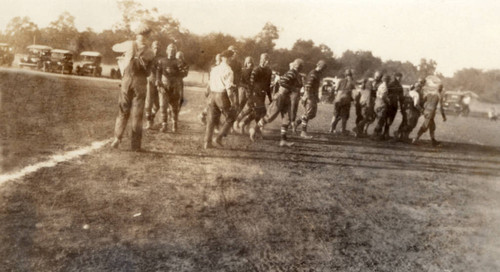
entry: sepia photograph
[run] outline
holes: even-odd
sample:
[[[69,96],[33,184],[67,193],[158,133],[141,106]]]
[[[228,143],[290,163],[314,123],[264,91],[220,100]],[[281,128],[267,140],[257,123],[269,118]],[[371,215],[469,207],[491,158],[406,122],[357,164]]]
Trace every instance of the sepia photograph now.
[[[500,2],[491,0],[351,0],[0,0],[0,271],[204,271],[266,272],[357,271],[500,272],[500,27]]]

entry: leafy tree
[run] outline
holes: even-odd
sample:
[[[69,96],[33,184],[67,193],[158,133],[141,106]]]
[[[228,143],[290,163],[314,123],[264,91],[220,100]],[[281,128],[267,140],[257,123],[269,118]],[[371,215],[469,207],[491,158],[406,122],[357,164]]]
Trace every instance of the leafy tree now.
[[[48,44],[55,48],[68,49],[75,51],[78,49],[77,39],[79,35],[79,33],[74,24],[75,18],[74,16],[67,12],[61,13],[56,20],[51,22],[48,27],[41,30],[42,33],[40,43],[44,44]]]
[[[316,46],[312,40],[302,40],[300,39],[296,41],[291,50],[285,49],[274,50],[271,55],[271,67],[275,70],[282,74],[283,73],[289,70],[289,63],[295,59],[300,58],[304,60],[304,68],[303,72],[307,73],[314,68],[319,60],[323,60],[327,62],[328,68],[324,75],[331,76],[335,71],[339,69],[339,63],[334,59],[332,50],[327,46],[323,44]]]
[[[403,74],[403,78],[402,80],[403,84],[412,84],[416,82],[418,78],[418,71],[417,67],[410,62],[405,62],[389,60],[385,62],[384,62],[381,70],[390,75],[392,75],[397,72],[399,72]]]
[[[262,29],[255,37],[255,41],[261,51],[261,53],[269,53],[274,49],[275,45],[274,40],[277,40],[279,37],[279,31],[277,27],[271,23],[267,22]]]
[[[434,60],[430,59],[428,60],[424,58],[422,58],[418,67],[419,76],[423,78],[424,78],[430,75],[434,75],[436,70],[437,64]]]
[[[204,36],[199,37],[198,41],[199,45],[199,56],[197,62],[197,66],[207,71],[208,71],[213,62],[215,55],[222,52],[232,45],[236,45],[237,44],[236,40],[233,36],[221,33],[211,33]],[[240,53],[240,56],[246,54],[244,53]]]
[[[9,43],[17,50],[23,50],[26,46],[35,42],[40,39],[40,31],[35,23],[33,23],[29,17],[19,17],[19,16],[11,19],[7,25],[5,35]]]
[[[373,56],[372,51],[356,51],[346,50],[343,54],[339,61],[345,69],[353,69],[356,76],[361,77],[368,77],[373,76],[374,72],[382,68],[382,60],[378,57]]]

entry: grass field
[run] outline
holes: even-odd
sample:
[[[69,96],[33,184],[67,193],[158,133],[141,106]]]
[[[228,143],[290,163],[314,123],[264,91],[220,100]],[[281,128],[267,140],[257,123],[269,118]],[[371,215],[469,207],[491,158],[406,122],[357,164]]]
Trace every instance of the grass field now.
[[[127,137],[119,150],[105,148],[87,155],[0,185],[0,271],[500,271],[500,196],[500,124],[477,118],[450,117],[444,124],[438,119],[437,137],[445,143],[440,147],[431,147],[426,138],[419,146],[334,136],[325,133],[332,110],[331,105],[320,105],[318,117],[311,123],[312,141],[291,137],[298,145],[293,149],[277,147],[279,122],[272,123],[265,132],[266,140],[251,143],[246,135],[230,135],[225,141],[225,148],[205,151],[202,147],[203,128],[196,116],[204,106],[202,88],[191,86],[186,89],[187,104],[183,107],[179,132],[162,134],[156,131],[146,133],[143,140],[144,153],[130,152]],[[117,110],[118,81],[78,79],[37,73],[1,70],[0,75],[0,117],[2,173],[11,172],[54,155],[111,137]]]

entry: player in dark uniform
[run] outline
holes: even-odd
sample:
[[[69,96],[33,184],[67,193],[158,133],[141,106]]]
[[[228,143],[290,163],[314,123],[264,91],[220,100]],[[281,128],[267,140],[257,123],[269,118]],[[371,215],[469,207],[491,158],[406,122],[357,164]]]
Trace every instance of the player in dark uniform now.
[[[252,72],[254,68],[254,62],[253,58],[249,56],[245,58],[244,65],[241,74],[240,85],[238,89],[238,95],[239,103],[238,101],[239,106],[238,113],[240,113],[246,105],[251,93],[250,88],[250,80]]]
[[[184,102],[184,83],[183,78],[187,77],[187,76],[189,72],[189,66],[185,60],[184,54],[182,51],[178,51],[176,54],[176,59],[178,60],[179,70],[179,79],[181,86],[181,90],[180,95],[181,97],[180,106],[182,106]]]
[[[172,132],[176,132],[177,130],[178,115],[180,107],[181,95],[181,82],[182,78],[178,61],[175,57],[177,48],[174,44],[170,44],[167,48],[167,56],[160,60],[157,71],[157,84],[160,88],[159,90],[160,106],[161,132],[166,132],[168,119],[168,106],[170,105],[172,112],[173,121]]]
[[[236,128],[241,128],[241,133],[244,133],[246,127],[253,119],[257,123],[260,119],[266,115],[266,110],[265,101],[266,95],[270,101],[272,101],[271,94],[271,84],[272,72],[270,68],[268,67],[270,59],[267,53],[261,54],[259,66],[255,67],[252,71],[250,78],[249,86],[251,95],[245,107],[236,120],[240,123],[235,125]],[[256,127],[257,134],[260,135],[259,127]]]
[[[323,72],[327,66],[325,61],[321,60],[317,64],[315,69],[314,69],[307,75],[304,87],[305,91],[303,96],[301,100],[304,107],[304,113],[300,119],[296,121],[296,126],[302,123],[302,130],[300,136],[306,139],[311,139],[312,135],[308,135],[307,130],[308,122],[316,117],[317,111],[317,106],[319,99],[318,93],[319,87]]]
[[[293,146],[293,144],[287,140],[287,131],[290,124],[291,107],[290,96],[292,90],[302,88],[302,83],[300,79],[300,72],[303,68],[303,59],[296,59],[292,64],[292,68],[280,78],[280,89],[274,96],[265,116],[258,122],[256,126],[251,128],[249,132],[251,141],[255,141],[256,131],[263,129],[264,125],[274,120],[278,115],[282,115],[281,135],[280,146]]]
[[[396,115],[398,111],[398,106],[402,109],[402,104],[403,94],[404,90],[401,84],[402,74],[398,72],[394,74],[393,80],[389,83],[388,88],[388,94],[389,102],[387,106],[387,119],[385,123],[384,132],[383,134],[386,139],[390,138],[390,132],[389,134],[390,127],[394,121]],[[405,113],[401,109],[402,119],[402,124],[406,123],[406,117]]]
[[[155,116],[159,109],[159,100],[158,89],[156,85],[156,73],[159,61],[163,57],[160,51],[160,47],[159,42],[155,40],[152,44],[152,50],[155,56],[152,62],[151,72],[148,78],[147,88],[147,92],[145,104],[145,116],[147,121],[145,129],[151,129],[154,124],[154,120]]]
[[[382,77],[382,83],[378,86],[375,100],[374,109],[376,116],[376,126],[373,135],[373,139],[379,140],[383,139],[382,131],[386,124],[387,118],[387,110],[389,102],[388,93],[388,86],[390,78],[387,74]]]
[[[372,122],[374,114],[373,111],[374,104],[374,99],[372,99],[372,93],[371,86],[369,86],[367,78],[361,80],[359,88],[356,92],[354,99],[356,105],[359,109],[360,118],[361,119],[357,120],[356,126],[353,131],[354,131],[356,137],[360,137],[365,135],[365,126],[370,122]]]
[[[446,120],[446,116],[443,107],[443,99],[441,94],[443,86],[439,84],[437,92],[435,91],[429,92],[425,94],[423,99],[424,107],[423,114],[425,119],[417,134],[417,137],[413,139],[413,143],[417,143],[420,138],[422,134],[429,130],[430,138],[431,136],[432,145],[439,145],[439,142],[435,138],[435,133],[436,127],[434,119],[438,106],[442,116],[444,123]]]
[[[232,51],[233,55],[229,61],[229,65],[231,68],[233,72],[233,82],[234,86],[238,89],[240,85],[241,75],[243,66],[239,58],[237,50],[235,46],[232,45],[228,47],[228,50]],[[238,91],[232,93],[234,97],[237,104],[236,106],[236,110],[240,109],[239,108],[239,104]]]
[[[342,121],[342,134],[347,134],[346,126],[348,118],[349,118],[351,102],[352,102],[352,93],[355,88],[355,84],[353,79],[351,70],[347,69],[345,72],[345,78],[339,81],[337,88],[337,93],[335,97],[334,104],[334,114],[332,120],[330,129],[330,133],[334,133],[337,125],[340,120]]]
[[[296,118],[300,99],[301,92],[301,88],[297,88],[299,89],[295,89],[291,90],[290,98],[291,108],[290,118],[292,131],[296,134],[297,132]],[[299,79],[302,83],[301,86],[303,85],[302,78],[302,77],[299,73]],[[294,63],[290,63],[290,69],[293,64]]]
[[[420,82],[418,82],[407,91],[405,91],[403,101],[403,111],[405,112],[407,120],[403,127],[400,127],[399,132],[400,130],[399,140],[405,142],[409,142],[409,136],[412,131],[416,126],[419,118],[423,109],[422,110],[421,103],[421,97],[420,95],[422,87]]]
[[[376,71],[374,74],[373,80],[369,86],[370,86],[371,92],[371,101],[370,105],[372,106],[371,111],[372,115],[371,117],[365,125],[363,133],[366,135],[368,134],[368,129],[371,124],[376,120],[376,115],[373,107],[375,103],[376,94],[379,86],[382,84],[382,74],[380,71]]]

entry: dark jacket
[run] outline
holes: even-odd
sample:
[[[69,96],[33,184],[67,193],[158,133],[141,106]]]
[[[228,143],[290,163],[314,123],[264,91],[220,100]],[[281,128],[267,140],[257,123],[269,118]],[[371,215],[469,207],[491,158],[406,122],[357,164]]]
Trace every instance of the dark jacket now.
[[[402,104],[404,92],[403,88],[401,84],[398,80],[394,79],[389,83],[388,88],[388,92],[389,106],[392,107],[397,107],[398,103]]]
[[[258,67],[254,68],[251,74],[250,81],[250,86],[253,92],[258,95],[262,93],[268,96],[269,98],[271,95],[271,84],[272,72],[270,68],[266,67],[256,66]]]
[[[179,68],[179,63],[177,59],[173,58],[164,57],[159,61],[157,71],[157,80],[160,80],[165,81],[165,79],[168,81],[177,80],[175,79],[181,78],[181,72]]]
[[[237,59],[233,59],[229,61],[229,65],[231,68],[233,72],[233,84],[237,87],[239,86],[241,78],[242,68],[243,68],[241,62],[240,63]]]
[[[243,68],[242,71],[241,75],[240,84],[243,86],[248,87],[252,84],[250,84],[252,72],[253,72],[253,68]]]

